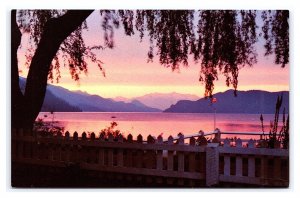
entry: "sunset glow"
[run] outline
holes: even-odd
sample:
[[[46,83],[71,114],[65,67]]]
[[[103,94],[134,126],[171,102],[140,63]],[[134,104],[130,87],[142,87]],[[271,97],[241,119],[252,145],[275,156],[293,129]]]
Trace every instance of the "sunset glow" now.
[[[98,56],[104,64],[103,65],[106,76],[105,78],[94,63],[89,64],[87,76],[82,74],[78,83],[72,80],[67,68],[61,67],[61,78],[58,84],[54,82],[54,85],[62,86],[70,90],[79,90],[109,98],[120,96],[130,98],[156,92],[159,93],[168,93],[173,92],[194,94],[200,97],[204,96],[204,85],[198,81],[199,75],[200,65],[194,63],[191,56],[188,68],[181,67],[180,71],[176,71],[172,72],[170,68],[166,68],[160,64],[156,56],[153,62],[147,63],[147,54],[149,46],[149,41],[145,37],[141,43],[138,34],[134,35],[130,37],[123,34],[124,29],[120,28],[115,31],[114,41],[116,45],[114,49],[106,49],[98,52]],[[276,91],[289,90],[289,65],[284,68],[274,64],[273,57],[263,57],[262,46],[258,46],[258,62],[252,67],[246,67],[240,70],[239,75],[239,79],[238,90],[258,90]],[[99,20],[98,13],[93,13],[88,19],[89,31],[84,33],[84,37],[87,44],[99,44],[103,43],[102,37],[103,32],[97,20]],[[215,84],[214,93],[220,92],[233,88],[225,86],[225,79],[220,73],[219,79]],[[23,48],[19,50],[19,59],[20,65],[24,65],[25,61],[24,51],[26,50],[26,37],[23,41]],[[22,66],[20,76],[26,77],[28,69]]]

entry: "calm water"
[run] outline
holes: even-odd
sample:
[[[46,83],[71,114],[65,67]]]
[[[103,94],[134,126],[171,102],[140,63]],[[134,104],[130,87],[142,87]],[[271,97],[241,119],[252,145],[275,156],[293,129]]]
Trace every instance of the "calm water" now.
[[[75,130],[79,133],[86,132],[95,132],[97,137],[99,135],[99,131],[109,126],[112,121],[116,121],[119,125],[115,128],[120,130],[126,137],[130,132],[135,138],[138,134],[142,134],[145,139],[150,134],[157,136],[162,133],[164,138],[166,138],[170,135],[176,136],[180,132],[186,135],[198,133],[197,132],[202,129],[205,133],[213,131],[214,118],[214,114],[194,113],[123,113],[107,112],[103,113],[85,112],[68,113],[54,112],[54,121],[58,121],[60,126],[64,126],[65,131],[70,131],[72,134]],[[216,114],[216,127],[222,131],[243,132],[261,132],[260,118],[260,114]],[[265,130],[268,131],[269,126],[269,121],[273,119],[274,115],[270,114],[264,115]],[[39,118],[43,118],[46,121],[52,121],[52,114],[43,112],[39,114]]]

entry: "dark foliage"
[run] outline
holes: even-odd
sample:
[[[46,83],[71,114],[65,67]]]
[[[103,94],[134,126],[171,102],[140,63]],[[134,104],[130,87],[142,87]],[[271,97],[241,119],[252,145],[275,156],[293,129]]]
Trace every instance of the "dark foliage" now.
[[[269,55],[273,53],[275,54],[275,63],[277,64],[281,64],[282,67],[286,67],[284,66],[289,63],[289,22],[288,24],[289,16],[289,12],[285,10],[273,11],[268,10],[270,11],[263,11],[261,16],[264,22],[264,24],[262,28],[263,34],[263,36],[266,42],[264,46],[266,50],[265,55]]]
[[[108,139],[111,134],[115,140],[116,139],[121,135],[122,135],[121,131],[114,128],[118,126],[118,123],[114,121],[112,122],[111,122],[109,127],[107,127],[104,129],[103,129],[99,132],[100,136],[101,137],[105,139]]]
[[[283,110],[282,115],[282,123],[280,131],[279,128],[279,117],[283,99],[282,95],[278,97],[276,103],[274,121],[270,121],[270,128],[269,133],[267,136],[262,138],[267,142],[267,147],[271,148],[275,148],[277,142],[282,145],[283,149],[288,149],[289,147],[289,117],[288,115],[286,119],[285,107]],[[261,122],[262,130],[264,132],[263,116],[261,114],[260,118]]]
[[[87,46],[84,41],[82,37],[82,31],[88,29],[86,22],[87,21],[83,21],[81,25],[78,26],[76,30],[69,35],[61,44],[59,49],[56,54],[50,66],[49,72],[48,79],[52,81],[55,79],[58,82],[61,77],[60,72],[60,68],[61,64],[59,60],[60,56],[63,60],[63,65],[68,66],[71,76],[75,81],[79,80],[79,76],[82,72],[86,74],[88,70],[87,69],[87,59],[88,59],[97,64],[100,69],[104,75],[104,71],[102,67],[102,63],[96,56],[94,50],[102,49],[102,46],[98,45],[91,46]],[[34,54],[34,52],[38,45],[40,41],[46,26],[47,22],[53,18],[62,17],[67,11],[65,10],[20,10],[18,13],[18,20],[19,26],[23,33],[29,33],[29,38],[30,46],[27,52],[26,57],[26,64],[30,68],[30,63]]]

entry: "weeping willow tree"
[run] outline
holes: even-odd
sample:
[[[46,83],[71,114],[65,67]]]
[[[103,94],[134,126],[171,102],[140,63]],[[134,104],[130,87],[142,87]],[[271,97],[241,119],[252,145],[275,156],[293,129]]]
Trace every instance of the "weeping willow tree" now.
[[[60,67],[63,65],[69,68],[71,77],[76,81],[80,80],[80,75],[88,72],[88,59],[96,64],[105,76],[103,65],[95,50],[114,48],[114,29],[122,27],[125,35],[130,36],[134,34],[139,34],[141,41],[147,40],[149,44],[148,61],[153,61],[154,57],[158,57],[160,64],[173,70],[178,70],[182,67],[188,67],[190,59],[200,66],[199,79],[205,86],[205,96],[212,96],[215,82],[220,74],[225,76],[227,86],[233,86],[237,91],[239,70],[246,66],[251,66],[257,62],[257,54],[255,46],[261,36],[264,40],[265,56],[273,54],[275,58],[274,62],[284,68],[289,62],[289,12],[284,10],[270,11],[238,10],[195,10],[99,10],[99,21],[103,31],[98,33],[104,37],[104,43],[100,45],[89,46],[83,41],[83,32],[89,28],[86,20],[94,11],[88,10],[14,10],[11,13],[11,57],[12,101],[12,127],[31,128],[42,106],[46,90],[47,80],[60,80]],[[25,91],[23,94],[19,86],[19,76],[17,51],[20,47],[21,40],[23,35],[29,35],[29,41],[30,47],[26,54],[26,63],[29,69]],[[259,16],[264,25],[258,26]]]

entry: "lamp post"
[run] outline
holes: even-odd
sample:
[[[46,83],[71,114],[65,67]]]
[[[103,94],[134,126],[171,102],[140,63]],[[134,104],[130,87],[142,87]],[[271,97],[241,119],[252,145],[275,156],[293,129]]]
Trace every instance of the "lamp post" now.
[[[216,128],[216,107],[214,107],[214,131]]]

